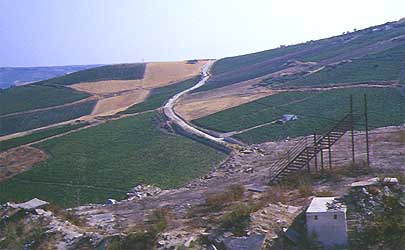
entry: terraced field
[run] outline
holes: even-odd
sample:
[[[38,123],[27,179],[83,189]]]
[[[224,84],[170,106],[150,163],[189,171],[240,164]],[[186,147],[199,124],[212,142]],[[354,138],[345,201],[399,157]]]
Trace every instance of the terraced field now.
[[[85,122],[84,123],[72,124],[60,126],[57,127],[40,130],[27,135],[7,140],[3,141],[0,141],[0,152],[3,151],[16,147],[41,140],[50,137],[64,133],[73,130],[83,127],[88,125],[89,123]]]
[[[121,119],[79,131],[65,136],[40,143],[36,147],[46,151],[51,157],[45,161],[35,165],[32,169],[0,183],[0,203],[10,200],[24,200],[34,197],[44,199],[65,207],[88,203],[103,202],[108,198],[122,199],[129,189],[140,183],[152,183],[164,188],[171,188],[180,186],[190,180],[208,172],[213,164],[224,159],[225,155],[211,148],[184,137],[165,133],[156,127],[157,119],[156,113],[148,113],[142,115]]]
[[[246,55],[226,58],[222,59],[215,63],[212,70],[213,76],[206,85],[197,91],[203,91],[218,88],[251,79],[265,76],[275,72],[289,68],[289,62],[297,60],[303,62],[315,62],[321,65],[339,62],[343,60],[354,59],[366,57],[364,62],[360,60],[356,63],[352,64],[354,68],[364,67],[363,72],[358,73],[359,76],[366,71],[370,71],[370,66],[374,66],[376,61],[380,68],[373,76],[377,76],[379,72],[389,70],[389,66],[382,66],[387,64],[386,60],[379,61],[377,57],[367,59],[367,55],[381,52],[404,44],[405,24],[391,23],[389,27],[384,25],[377,26],[343,35],[329,38],[275,49]],[[392,80],[392,72],[386,72],[385,75],[389,75]],[[308,67],[308,70],[317,69]],[[354,76],[354,80],[359,77]],[[380,31],[372,31],[378,29]],[[356,73],[350,73],[356,75]]]
[[[93,82],[97,81],[118,80],[133,80],[142,79],[144,75],[145,69],[145,64],[137,63],[133,64],[124,64],[108,65],[89,69],[76,72],[59,77],[54,78],[38,82],[35,84],[44,85],[69,85],[82,82]]]
[[[400,93],[399,89],[388,88],[384,89],[378,88],[354,88],[350,89],[342,89],[319,92],[287,92],[274,95],[211,115],[192,121],[198,125],[210,129],[223,132],[240,131],[240,130],[271,122],[280,118],[284,114],[296,114],[299,118],[298,120],[289,122],[284,125],[271,125],[255,129],[239,134],[236,137],[248,143],[258,143],[273,140],[279,140],[288,137],[294,137],[313,133],[315,131],[324,132],[346,113],[349,109],[349,96],[353,94],[355,101],[355,112],[362,113],[363,104],[361,103],[363,99],[363,94],[367,94],[369,102],[370,122],[371,127],[379,127],[393,125],[397,125],[405,123],[405,97]],[[362,130],[361,121],[360,121],[357,128]]]
[[[65,121],[72,120],[91,113],[97,101],[91,100],[72,105],[59,107],[47,110],[32,112],[33,113],[19,114],[0,117],[0,121],[1,125],[0,130],[0,136],[6,135],[29,130],[42,127],[53,124]]]
[[[401,70],[405,68],[405,46],[400,46],[375,54],[366,56],[359,59],[354,59],[350,62],[332,67],[328,67],[316,73],[310,75],[306,77],[287,82],[285,85],[290,86],[317,86],[331,84],[354,83],[376,81],[398,81],[400,78]]]
[[[61,105],[83,99],[90,96],[86,93],[80,92],[72,89],[61,86],[32,85],[31,85],[25,85],[27,86],[22,86],[10,88],[4,90],[0,90],[0,115],[3,115],[17,112],[21,112],[35,109],[52,107],[53,106]]]

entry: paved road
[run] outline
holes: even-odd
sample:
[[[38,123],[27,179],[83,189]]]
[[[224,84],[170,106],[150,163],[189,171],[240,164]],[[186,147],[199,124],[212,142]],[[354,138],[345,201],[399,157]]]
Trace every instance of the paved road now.
[[[179,126],[188,133],[199,136],[220,144],[225,145],[230,145],[224,138],[220,137],[216,137],[205,132],[196,127],[182,119],[179,115],[177,115],[173,109],[176,104],[181,97],[186,94],[202,86],[206,83],[210,76],[209,71],[211,67],[215,61],[210,61],[204,65],[201,71],[202,78],[197,84],[192,87],[181,92],[169,99],[163,107],[164,114],[175,124]]]

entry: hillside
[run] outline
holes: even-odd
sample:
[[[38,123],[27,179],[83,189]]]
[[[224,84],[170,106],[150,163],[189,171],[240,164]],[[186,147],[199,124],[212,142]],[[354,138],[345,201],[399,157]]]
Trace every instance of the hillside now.
[[[212,75],[207,84],[182,100],[176,107],[176,111],[184,118],[203,128],[218,132],[223,136],[237,138],[249,144],[282,139],[311,133],[316,130],[332,126],[333,122],[339,119],[339,115],[347,111],[349,96],[354,95],[357,102],[363,100],[363,94],[369,94],[370,107],[378,109],[379,115],[373,115],[371,125],[377,127],[403,124],[405,121],[402,117],[404,89],[401,85],[404,81],[405,67],[405,24],[401,22],[391,22],[334,37],[293,45],[256,53],[226,58],[216,61],[211,71]],[[298,121],[283,125],[273,124],[284,114],[298,114]],[[354,111],[361,114],[363,107],[357,106]],[[379,103],[384,108],[379,108],[374,102]]]
[[[64,75],[70,73],[95,67],[102,66],[100,65],[73,65],[71,66],[64,66],[42,67],[0,67],[0,89],[4,89],[13,86],[21,85],[34,82],[48,79]]]
[[[64,207],[74,206],[90,203],[100,203],[109,198],[122,199],[131,188],[140,183],[157,185],[163,188],[172,188],[177,187],[192,179],[202,175],[208,172],[212,164],[217,163],[224,158],[224,154],[199,143],[183,137],[161,131],[159,127],[159,119],[154,112],[122,119],[79,131],[75,133],[34,145],[48,154],[52,157],[36,165],[32,169],[13,178],[0,183],[0,189],[5,191],[0,193],[0,204],[9,200],[18,200],[22,201],[32,196],[47,200]],[[25,190],[27,184],[32,188]]]
[[[2,125],[0,129],[0,136],[8,135],[52,125],[81,118],[90,120],[97,116],[106,116],[115,114],[144,101],[149,95],[152,90],[170,85],[197,76],[204,61],[194,63],[180,62],[165,62],[142,64],[123,64],[109,65],[87,69],[27,85],[0,90],[0,121]],[[154,108],[158,108],[164,100],[170,97],[166,94]],[[174,89],[167,94],[173,93],[178,90]]]
[[[221,59],[213,67],[213,76],[207,85],[199,90],[200,91],[221,87],[250,79],[266,76],[281,70],[296,69],[298,65],[293,61],[298,61],[302,63],[309,63],[301,70],[293,73],[306,74],[312,71],[347,60],[359,59],[352,67],[361,69],[371,63],[378,62],[379,67],[389,63],[390,55],[386,54],[379,55],[377,53],[394,48],[399,49],[398,47],[405,44],[405,23],[393,22],[376,26],[342,35],[315,41],[310,41],[301,44],[288,46],[261,52],[245,55]],[[398,80],[399,73],[398,68],[392,74],[382,76],[373,80]],[[394,50],[387,53],[395,53],[395,49]],[[362,66],[362,60],[366,61]]]

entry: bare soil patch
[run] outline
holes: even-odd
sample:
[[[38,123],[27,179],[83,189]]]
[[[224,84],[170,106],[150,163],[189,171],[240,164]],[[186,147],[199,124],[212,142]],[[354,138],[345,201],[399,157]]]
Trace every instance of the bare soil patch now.
[[[92,82],[81,83],[70,85],[73,89],[90,93],[100,98],[90,117],[97,115],[111,115],[124,110],[133,105],[144,101],[147,96],[152,89],[169,85],[190,78],[199,74],[202,66],[206,64],[207,61],[199,61],[194,64],[183,62],[158,62],[148,63],[145,70],[144,79],[138,80],[116,80]]]
[[[183,118],[189,121],[196,119],[227,109],[247,103],[266,96],[271,95],[266,93],[260,93],[262,94],[242,95],[227,96],[221,97],[217,97],[205,100],[200,100],[186,101],[175,107],[176,112]]]
[[[175,111],[183,118],[187,120],[191,120],[206,116],[217,112],[237,106],[271,95],[274,91],[268,88],[255,86],[261,79],[256,79],[235,84],[217,89],[191,94],[182,99],[175,107]]]
[[[310,62],[304,63],[297,61],[291,63],[291,67],[269,74],[256,78],[229,85],[223,87],[201,92],[194,93],[183,98],[175,107],[176,112],[186,120],[191,120],[196,119],[227,109],[271,95],[277,92],[271,89],[258,85],[268,78],[276,78],[285,75],[295,74],[301,72],[306,71],[317,64]]]
[[[46,159],[47,159],[47,155],[42,151],[36,148],[26,146],[16,148],[0,153],[0,181],[2,181],[24,171],[28,170],[35,164]]]
[[[146,69],[144,79],[146,86],[144,87],[153,87],[153,88],[165,86],[170,84],[176,82],[183,80],[188,79],[199,74],[202,67],[204,65],[208,62],[206,61],[199,61],[194,64],[189,64],[185,62],[164,62],[148,63]]]
[[[150,91],[143,89],[139,89],[139,90],[107,98],[101,99],[96,105],[91,115],[111,115],[124,110],[133,105],[141,102],[145,100],[148,95]]]

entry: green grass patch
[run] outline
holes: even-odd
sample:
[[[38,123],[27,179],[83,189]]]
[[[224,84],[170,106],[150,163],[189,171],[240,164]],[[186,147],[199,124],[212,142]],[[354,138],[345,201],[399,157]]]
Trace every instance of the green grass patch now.
[[[191,87],[196,84],[199,78],[198,77],[190,79],[178,83],[163,87],[159,88],[153,89],[150,94],[144,102],[134,105],[130,107],[126,110],[119,113],[124,114],[129,114],[152,110],[156,109],[160,107],[171,97],[178,93]]]
[[[231,57],[224,58],[217,61],[213,66],[211,71],[213,75],[216,75],[232,71],[236,71],[245,67],[248,66],[278,57],[286,55],[290,53],[298,52],[300,50],[308,46],[304,44],[295,45],[286,47],[282,47],[254,53],[243,55]]]
[[[349,96],[354,95],[354,111],[358,113],[363,113],[363,95],[367,94],[368,98],[369,120],[370,127],[374,128],[392,125],[399,125],[405,123],[405,97],[401,95],[399,89],[361,88],[346,89],[333,90],[322,92],[287,92],[263,98],[253,102],[219,112],[193,121],[200,126],[222,132],[238,131],[273,121],[278,119],[284,114],[294,114],[298,115],[299,119],[282,125],[275,124],[251,130],[238,135],[236,137],[247,143],[259,143],[272,140],[278,140],[290,137],[294,137],[311,134],[315,131],[319,134],[325,132],[335,124],[335,121],[341,119],[349,110]],[[363,129],[362,120],[361,119],[355,129]]]
[[[284,108],[289,103],[307,99],[315,95],[315,93],[290,92],[288,93],[278,94],[245,104],[235,107],[201,118],[191,121],[194,123],[202,127],[215,130],[215,131],[224,132],[237,131],[273,121],[285,113]],[[280,109],[276,108],[280,106]]]
[[[74,119],[78,118],[82,116],[87,115],[91,113],[97,101],[86,101],[78,104],[62,107],[55,108],[48,110],[39,111],[31,113],[23,114],[12,115],[3,117],[0,117],[0,136],[10,134],[42,127],[57,123]]]
[[[60,126],[52,128],[40,130],[27,135],[11,139],[3,141],[0,141],[0,151],[4,151],[9,149],[23,145],[41,140],[46,138],[60,134],[76,129],[83,127],[88,125],[89,123],[85,122],[85,123],[72,124]]]
[[[8,89],[0,90],[0,115],[2,115],[19,112],[26,111],[34,109],[45,108],[60,105],[67,103],[73,102],[88,97],[89,95],[83,92],[76,91],[72,89],[61,86],[54,86],[38,85],[33,84],[29,85],[9,88]]]
[[[263,76],[286,68],[286,62],[293,60],[297,60],[305,62],[318,62],[326,60],[337,61],[358,57],[370,53],[370,49],[366,47],[398,36],[405,34],[405,26],[400,26],[396,25],[393,29],[376,32],[372,32],[372,28],[348,34],[315,41],[249,54],[240,56],[225,58],[217,61],[213,66],[212,70],[213,76],[203,87],[196,91],[203,91],[218,88],[239,82]],[[359,60],[352,64],[346,71],[339,74],[340,78],[346,78],[351,81],[365,78],[378,80],[387,78],[392,79],[398,79],[399,75],[396,65],[401,65],[397,62],[391,62],[392,64],[383,61],[386,59],[370,58],[365,57],[364,61]],[[318,78],[313,79],[309,78],[309,83],[313,84],[313,80],[323,80]],[[396,57],[403,60],[401,54]],[[295,84],[301,83],[298,79]],[[270,80],[267,84],[273,84]],[[318,76],[322,79],[322,74]],[[372,72],[371,76],[368,72]],[[391,78],[394,74],[395,78]],[[323,76],[327,78],[330,76]]]
[[[113,121],[40,143],[37,147],[47,152],[50,157],[45,161],[35,165],[32,169],[0,183],[0,203],[10,200],[20,201],[36,197],[50,201],[60,206],[66,207],[90,203],[103,202],[108,198],[122,199],[129,189],[140,183],[154,184],[164,188],[178,187],[190,180],[208,172],[214,163],[224,159],[225,155],[211,148],[184,137],[165,133],[155,127],[156,113],[148,113]]]
[[[355,54],[358,50],[362,49],[367,46],[378,42],[388,40],[395,37],[403,35],[405,32],[405,26],[401,25],[389,30],[387,30],[376,32],[372,32],[373,28],[369,28],[365,30],[359,31],[342,37],[340,38],[349,39],[349,40],[343,43],[330,43],[329,46],[322,50],[318,51],[314,51],[301,56],[297,57],[298,60],[311,61],[317,62],[335,57],[338,57],[344,54]],[[328,41],[323,40],[324,43]]]
[[[306,77],[294,80],[287,83],[288,86],[300,86],[333,84],[346,83],[355,83],[371,81],[377,81],[400,80],[401,71],[405,66],[405,46],[399,46],[379,53],[366,56],[359,59],[353,59],[352,62],[336,66],[326,68],[316,73],[310,75]]]
[[[82,82],[90,82],[112,80],[133,80],[142,79],[144,75],[145,68],[145,64],[141,63],[137,63],[133,64],[123,64],[109,65],[88,69],[79,71],[59,77],[54,78],[42,81],[36,84],[43,85],[69,85]]]

